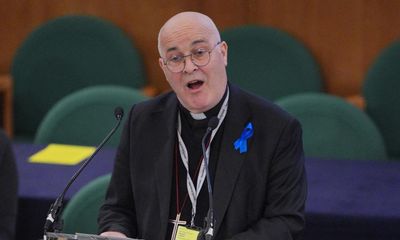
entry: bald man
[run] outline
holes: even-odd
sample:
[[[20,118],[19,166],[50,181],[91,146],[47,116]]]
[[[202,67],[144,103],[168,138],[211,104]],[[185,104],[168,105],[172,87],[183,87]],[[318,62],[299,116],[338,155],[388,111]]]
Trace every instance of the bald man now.
[[[221,40],[217,27],[209,17],[197,12],[182,12],[169,19],[160,30],[158,40],[159,64],[173,91],[132,107],[118,148],[112,177],[105,202],[100,211],[99,224],[101,235],[106,236],[142,238],[147,240],[174,239],[194,239],[205,236],[209,239],[297,239],[304,228],[304,208],[306,196],[306,183],[300,125],[298,121],[270,102],[246,92],[228,82],[226,71],[228,52],[228,44]],[[202,150],[202,140],[211,119],[216,119],[211,134],[205,138],[205,157]],[[213,218],[208,214],[210,209],[208,187],[209,182],[213,193]],[[206,171],[207,167],[210,173],[208,179]]]

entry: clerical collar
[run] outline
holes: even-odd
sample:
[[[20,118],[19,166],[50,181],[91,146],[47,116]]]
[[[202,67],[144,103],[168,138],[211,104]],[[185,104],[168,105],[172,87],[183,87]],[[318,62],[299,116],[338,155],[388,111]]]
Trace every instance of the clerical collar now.
[[[194,113],[190,112],[191,117],[195,120],[202,120],[207,118],[207,116],[203,113]]]
[[[220,109],[227,95],[228,90],[228,86],[227,86],[224,94],[218,104],[211,109],[203,113],[193,113],[188,110],[180,103],[179,104],[179,105],[180,110],[189,121],[189,119],[196,120],[203,120],[207,118],[209,118],[213,116],[217,116]]]

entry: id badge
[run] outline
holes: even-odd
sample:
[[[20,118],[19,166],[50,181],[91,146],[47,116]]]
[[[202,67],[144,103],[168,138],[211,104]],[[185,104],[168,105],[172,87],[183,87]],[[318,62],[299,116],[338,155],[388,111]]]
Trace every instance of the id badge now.
[[[200,232],[198,232],[200,231],[192,228],[189,228],[185,226],[180,225],[178,228],[176,235],[176,240],[197,240],[197,238]]]

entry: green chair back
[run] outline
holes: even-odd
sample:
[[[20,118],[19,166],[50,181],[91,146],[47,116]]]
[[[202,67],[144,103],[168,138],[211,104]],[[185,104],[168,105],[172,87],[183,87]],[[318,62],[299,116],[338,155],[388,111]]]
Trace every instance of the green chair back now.
[[[14,82],[14,124],[16,137],[21,136],[32,139],[40,122],[49,109],[61,98],[74,91],[89,86],[107,84],[121,85],[136,88],[143,86],[145,82],[145,76],[142,64],[142,60],[131,39],[115,25],[108,21],[92,16],[69,15],[54,19],[38,27],[23,41],[14,58],[11,71]]]
[[[83,187],[71,198],[66,207],[62,215],[64,222],[63,232],[73,234],[79,232],[79,233],[96,234],[98,233],[98,228],[97,219],[99,210],[105,199],[106,191],[112,174],[108,174],[97,178],[93,180]]]
[[[338,97],[320,93],[309,93],[305,94],[298,94],[279,99],[277,103],[300,121],[303,129],[303,140],[305,155],[308,157],[313,157],[335,159],[376,160],[383,160],[387,158],[385,147],[381,134],[370,118],[362,111]]]
[[[114,115],[114,109],[118,106],[123,107],[126,116],[132,105],[148,98],[138,90],[120,86],[96,86],[86,88],[75,92],[65,97],[55,104],[44,118],[39,127],[36,135],[34,141],[37,144],[60,143],[65,144],[88,145],[94,146],[98,145],[116,123]],[[107,144],[109,146],[117,146],[119,141],[121,132],[123,127],[121,126],[111,138]]]
[[[319,92],[323,90],[322,81],[318,65],[308,50],[297,40],[285,32],[271,27],[253,26],[242,26],[234,28],[228,29],[221,32],[221,38],[228,43],[228,64],[227,71],[229,80],[252,92],[269,99],[274,100],[281,97],[297,93],[306,92]]]
[[[395,159],[400,159],[400,41],[395,41],[390,46],[383,50],[370,67],[367,73],[363,86],[363,94],[365,98],[366,106],[366,112],[376,124],[383,136],[389,157]]]

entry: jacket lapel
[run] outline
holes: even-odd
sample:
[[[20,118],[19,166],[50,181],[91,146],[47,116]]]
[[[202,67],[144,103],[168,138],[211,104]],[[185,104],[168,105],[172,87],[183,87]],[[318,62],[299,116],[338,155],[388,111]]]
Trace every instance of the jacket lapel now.
[[[158,153],[156,157],[157,161],[155,165],[155,171],[158,202],[159,201],[161,231],[159,235],[161,240],[164,238],[167,230],[170,205],[171,188],[173,161],[173,152],[175,141],[176,132],[175,131],[177,111],[177,98],[171,96],[165,106],[153,112],[152,116],[155,121],[154,129],[160,139],[164,140],[162,146],[153,146],[156,153]]]
[[[236,87],[230,85],[230,89],[231,93],[229,102],[228,111],[225,121],[224,131],[222,139],[217,169],[216,172],[214,184],[214,194],[213,198],[214,202],[214,215],[216,220],[215,229],[215,235],[216,235],[220,226],[228,206],[238,177],[243,163],[247,155],[246,153],[240,154],[239,151],[234,149],[234,143],[240,136],[245,126],[250,120],[250,116],[249,109],[246,102],[242,97],[242,95]]]

